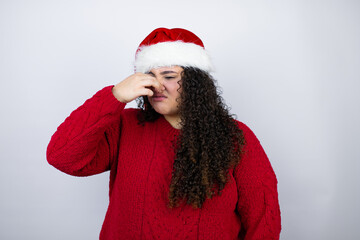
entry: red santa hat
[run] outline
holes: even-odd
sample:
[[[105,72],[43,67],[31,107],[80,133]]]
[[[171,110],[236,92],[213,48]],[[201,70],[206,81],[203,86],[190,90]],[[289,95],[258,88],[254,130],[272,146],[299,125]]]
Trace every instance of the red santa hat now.
[[[213,71],[213,66],[208,52],[205,50],[204,45],[200,38],[193,33],[187,30],[179,28],[168,29],[166,28],[158,28],[151,32],[140,44],[136,52],[135,63],[135,72],[140,72],[145,73],[154,68],[166,66],[174,66],[176,65],[184,67],[195,67],[208,72]]]

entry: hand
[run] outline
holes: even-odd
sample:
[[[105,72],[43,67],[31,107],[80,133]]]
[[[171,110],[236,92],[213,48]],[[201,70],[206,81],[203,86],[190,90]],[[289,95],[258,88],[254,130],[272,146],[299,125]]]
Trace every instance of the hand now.
[[[130,102],[138,97],[143,96],[153,96],[155,90],[157,92],[162,92],[165,88],[156,78],[148,74],[140,73],[136,73],[131,75],[113,87],[112,90],[113,95],[121,102],[126,103]]]

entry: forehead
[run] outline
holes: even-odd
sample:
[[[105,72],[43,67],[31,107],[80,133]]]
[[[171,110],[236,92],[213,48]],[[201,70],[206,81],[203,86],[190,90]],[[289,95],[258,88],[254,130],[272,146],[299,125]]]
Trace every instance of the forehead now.
[[[182,73],[180,72],[184,69],[182,67],[178,66],[165,66],[163,67],[159,67],[151,69],[150,71],[154,73],[169,72],[167,71],[178,73]]]

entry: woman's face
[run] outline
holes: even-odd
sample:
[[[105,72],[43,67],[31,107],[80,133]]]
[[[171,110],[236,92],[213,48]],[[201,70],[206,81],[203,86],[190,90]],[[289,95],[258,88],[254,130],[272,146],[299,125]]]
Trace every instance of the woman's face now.
[[[178,114],[179,110],[178,107],[180,103],[180,96],[181,90],[180,86],[181,80],[181,74],[184,68],[177,66],[173,66],[171,67],[161,67],[150,70],[149,74],[156,78],[164,87],[166,89],[161,92],[156,91],[152,88],[155,94],[151,97],[148,97],[150,103],[155,111],[163,115],[167,118],[179,118]]]

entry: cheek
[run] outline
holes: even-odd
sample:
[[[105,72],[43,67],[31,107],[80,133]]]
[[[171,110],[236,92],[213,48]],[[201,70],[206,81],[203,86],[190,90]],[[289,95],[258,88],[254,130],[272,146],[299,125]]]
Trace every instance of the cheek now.
[[[174,96],[180,96],[181,89],[179,83],[178,83],[174,81],[175,82],[169,82],[165,84],[164,84],[170,94]]]

